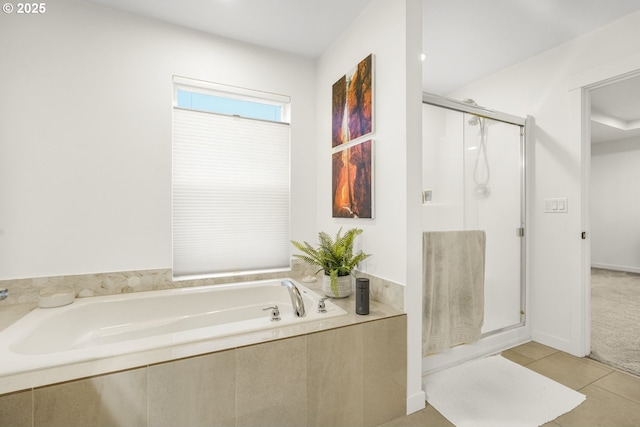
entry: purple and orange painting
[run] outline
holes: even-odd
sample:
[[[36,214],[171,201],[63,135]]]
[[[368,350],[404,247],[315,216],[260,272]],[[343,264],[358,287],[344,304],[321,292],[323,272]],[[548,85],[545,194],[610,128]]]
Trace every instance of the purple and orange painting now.
[[[373,218],[373,188],[372,184],[373,168],[373,140],[367,140],[332,154],[332,192],[333,198],[332,205],[333,217],[354,218]]]
[[[351,71],[337,81],[332,88],[332,148],[352,140],[371,133],[373,129],[373,54],[364,59]]]

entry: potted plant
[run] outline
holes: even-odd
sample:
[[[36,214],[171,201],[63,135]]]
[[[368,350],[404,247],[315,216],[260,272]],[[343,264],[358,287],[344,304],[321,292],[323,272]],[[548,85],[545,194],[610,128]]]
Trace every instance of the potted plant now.
[[[323,284],[322,289],[326,296],[337,298],[348,297],[352,292],[353,277],[351,275],[354,268],[363,260],[371,256],[360,251],[354,255],[353,248],[354,239],[357,235],[361,234],[363,230],[355,228],[349,230],[341,236],[341,227],[334,239],[325,232],[319,232],[319,242],[316,249],[306,242],[302,243],[295,241],[290,242],[303,254],[294,254],[293,256],[310,264],[321,267],[317,272],[324,271]]]

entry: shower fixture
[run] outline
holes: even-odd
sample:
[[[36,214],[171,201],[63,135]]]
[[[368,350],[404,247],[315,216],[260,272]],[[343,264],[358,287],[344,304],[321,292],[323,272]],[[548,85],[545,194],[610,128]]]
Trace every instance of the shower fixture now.
[[[479,116],[473,115],[467,121],[469,125],[473,126],[478,125],[479,121],[482,120]]]
[[[477,198],[485,198],[489,197],[491,191],[489,186],[490,170],[487,153],[487,134],[486,119],[477,115],[472,115],[467,121],[468,125],[473,126],[479,125],[479,144],[478,151],[474,166],[473,177],[475,185],[474,192]],[[475,106],[479,105],[472,99],[467,98],[463,100],[464,103]],[[484,172],[481,170],[484,166]]]
[[[475,115],[471,115],[471,116],[467,121],[469,125],[473,126],[477,125],[480,119],[481,119],[479,116]],[[478,107],[478,105],[473,99],[467,98],[463,100],[464,103]]]

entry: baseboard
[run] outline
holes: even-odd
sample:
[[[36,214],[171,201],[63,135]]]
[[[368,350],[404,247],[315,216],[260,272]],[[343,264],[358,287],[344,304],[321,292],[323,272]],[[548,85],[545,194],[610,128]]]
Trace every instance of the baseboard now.
[[[606,269],[610,270],[627,272],[640,274],[640,267],[624,266],[623,266],[601,263],[592,262],[591,265],[592,268]]]
[[[423,389],[421,391],[407,398],[407,415],[421,410],[425,408],[426,404],[426,395]]]

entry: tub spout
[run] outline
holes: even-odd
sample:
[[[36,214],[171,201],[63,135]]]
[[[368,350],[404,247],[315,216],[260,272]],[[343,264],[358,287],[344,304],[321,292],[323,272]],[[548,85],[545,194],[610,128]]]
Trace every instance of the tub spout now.
[[[3,288],[1,289],[0,290],[0,301],[6,299],[8,296],[8,289],[4,288]]]
[[[304,302],[300,293],[299,289],[289,280],[281,280],[281,285],[286,287],[289,293],[294,311],[295,317],[304,317],[306,313],[305,314],[305,309]]]

